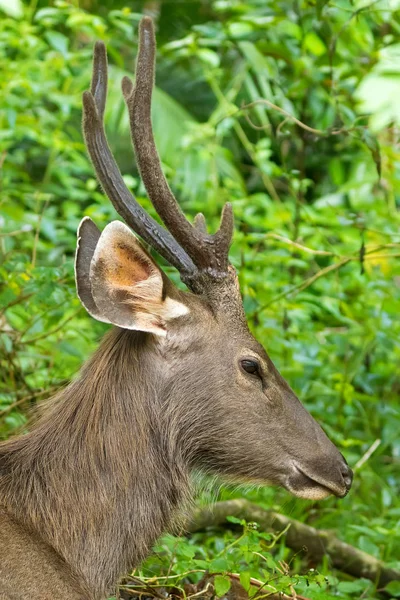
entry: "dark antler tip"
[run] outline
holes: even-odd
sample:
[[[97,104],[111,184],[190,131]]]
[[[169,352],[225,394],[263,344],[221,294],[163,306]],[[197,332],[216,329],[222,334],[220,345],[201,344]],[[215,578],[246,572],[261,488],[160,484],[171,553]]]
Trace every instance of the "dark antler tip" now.
[[[231,203],[230,202],[226,202],[223,207],[222,209],[221,218],[221,223],[233,223],[233,208]]]
[[[85,91],[82,97],[84,113],[84,117],[87,118],[88,116],[97,118],[98,116],[95,100],[92,93],[89,91]]]
[[[207,227],[205,218],[203,214],[199,213],[195,216],[194,221],[194,227],[199,231],[202,233],[207,233]]]
[[[96,56],[105,56],[106,54],[106,46],[104,42],[102,41],[96,41],[94,48],[95,57]]]
[[[227,253],[229,249],[231,242],[233,234],[234,226],[234,220],[232,204],[227,202],[222,209],[222,213],[221,217],[220,226],[218,230],[215,235],[215,239],[217,240],[217,243],[223,251]]]
[[[89,91],[84,91],[83,94],[82,99],[83,97],[83,104],[86,106],[88,104],[93,102],[93,97],[91,92]]]
[[[151,31],[153,31],[153,27],[154,27],[152,18],[148,16],[143,16],[140,22],[140,28],[141,30],[145,29]]]
[[[147,48],[151,48],[154,53],[155,49],[156,42],[155,37],[155,33],[153,21],[150,17],[143,17],[140,23],[139,28],[139,54],[143,47]]]
[[[84,100],[88,98],[92,98],[93,97],[91,91],[87,90],[83,92],[83,98]]]
[[[133,84],[132,80],[128,77],[124,76],[121,83],[122,92],[123,94],[125,99],[129,98],[133,90]]]
[[[231,221],[233,226],[233,216],[234,216],[232,203],[228,202],[224,205],[222,212],[222,219],[226,218],[227,219]]]

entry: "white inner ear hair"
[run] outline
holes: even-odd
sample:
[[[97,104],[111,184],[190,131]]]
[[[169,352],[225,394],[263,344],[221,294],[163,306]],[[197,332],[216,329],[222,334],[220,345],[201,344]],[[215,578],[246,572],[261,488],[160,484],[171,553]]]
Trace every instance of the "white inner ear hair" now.
[[[185,315],[190,312],[188,307],[184,304],[167,296],[164,301],[161,299],[162,289],[162,281],[160,275],[155,271],[150,277],[135,284],[134,286],[110,285],[110,289],[111,293],[115,292],[116,288],[126,292],[131,298],[127,298],[124,303],[132,306],[133,312],[147,313],[158,317],[165,322]]]

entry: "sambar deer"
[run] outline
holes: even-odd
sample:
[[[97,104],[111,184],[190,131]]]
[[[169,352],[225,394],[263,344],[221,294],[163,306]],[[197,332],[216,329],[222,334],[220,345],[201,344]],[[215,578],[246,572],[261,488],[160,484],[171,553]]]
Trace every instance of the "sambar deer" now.
[[[227,259],[233,231],[233,216],[230,204],[224,206],[219,230],[213,235],[207,233],[204,217],[199,213],[192,226],[182,213],[163,175],[153,136],[150,113],[156,48],[152,20],[146,17],[141,20],[135,86],[125,76],[121,87],[129,112],[133,143],[140,173],[149,196],[166,229],[145,212],[125,186],[106,139],[103,123],[107,83],[107,58],[104,44],[95,45],[91,91],[84,94],[83,129],[87,147],[102,187],[125,222],[179,272],[189,291],[181,291],[167,278],[128,227],[118,220],[108,224],[102,233],[88,217],[79,226],[76,260],[77,291],[82,304],[93,318],[115,325],[80,374],[79,378],[58,394],[30,432],[0,445],[0,599],[5,600],[100,600],[116,587],[119,576],[140,562],[149,552],[154,542],[169,526],[191,494],[190,475],[193,470],[224,476],[227,480],[279,484],[301,498],[320,499],[332,494],[342,498],[351,487],[352,473],[343,457],[303,406],[248,329],[235,271]]]

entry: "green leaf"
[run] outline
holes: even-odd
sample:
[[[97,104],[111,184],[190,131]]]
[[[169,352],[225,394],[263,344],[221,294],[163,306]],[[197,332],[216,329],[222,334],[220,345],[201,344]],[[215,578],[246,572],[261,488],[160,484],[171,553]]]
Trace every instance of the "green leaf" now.
[[[340,592],[351,594],[355,593],[364,592],[366,591],[366,580],[356,580],[354,581],[343,581],[338,583],[337,587]],[[367,585],[368,587],[368,582]]]
[[[233,22],[229,24],[228,29],[230,35],[234,38],[239,38],[244,37],[252,33],[253,29],[252,25],[248,23]]]
[[[193,565],[201,569],[208,570],[210,565],[208,561],[199,559],[194,559],[193,561]]]
[[[196,549],[194,547],[187,544],[182,543],[178,545],[177,552],[181,557],[183,557],[189,559],[193,559],[196,553]]]
[[[69,41],[67,37],[60,33],[55,31],[47,31],[43,34],[49,43],[55,50],[59,51],[62,55],[66,57],[68,49]]]
[[[400,125],[400,108],[398,100],[400,93],[400,77],[397,73],[388,75],[372,72],[364,78],[359,87],[356,94],[361,103],[359,107],[360,112],[366,113],[371,113],[371,117],[370,124],[373,131],[378,131],[393,121]]]
[[[216,593],[217,596],[220,597],[224,596],[229,590],[231,586],[231,581],[229,577],[224,575],[216,575],[214,579],[214,585]]]
[[[7,14],[8,16],[16,19],[20,19],[23,15],[24,10],[23,5],[21,0],[0,0],[0,10]]]
[[[240,519],[236,517],[232,516],[227,516],[226,519],[227,521],[232,523],[234,524],[238,524],[244,526],[246,525],[246,521],[244,519]]]
[[[244,571],[240,573],[240,582],[246,591],[249,591],[251,586],[250,582],[251,578],[251,575],[249,571]]]
[[[252,42],[246,41],[241,41],[238,45],[250,65],[254,70],[255,74],[264,71],[268,72],[270,71],[268,63],[265,57]]]
[[[209,565],[209,569],[211,573],[216,573],[225,572],[229,570],[229,565],[227,559],[222,557],[221,557],[213,559]]]
[[[210,66],[215,68],[219,66],[220,62],[220,61],[219,57],[217,53],[209,49],[205,48],[201,49],[199,49],[196,54],[201,60]]]
[[[318,35],[314,32],[310,32],[305,35],[303,43],[305,49],[309,50],[313,54],[317,56],[321,56],[327,51],[324,43]]]
[[[392,596],[397,597],[395,598],[400,597],[400,581],[391,581],[385,586],[384,590],[389,594]]]

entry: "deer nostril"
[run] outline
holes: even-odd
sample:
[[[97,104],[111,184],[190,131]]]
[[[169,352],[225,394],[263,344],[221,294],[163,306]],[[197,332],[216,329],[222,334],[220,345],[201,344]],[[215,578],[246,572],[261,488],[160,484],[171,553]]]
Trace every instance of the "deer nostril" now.
[[[353,478],[353,472],[347,464],[346,463],[342,469],[342,474],[343,480],[347,489],[348,490],[349,490],[352,484]]]
[[[353,473],[352,469],[348,466],[347,462],[344,456],[341,454],[343,461],[341,472],[345,486],[348,492],[351,487],[353,479]]]

